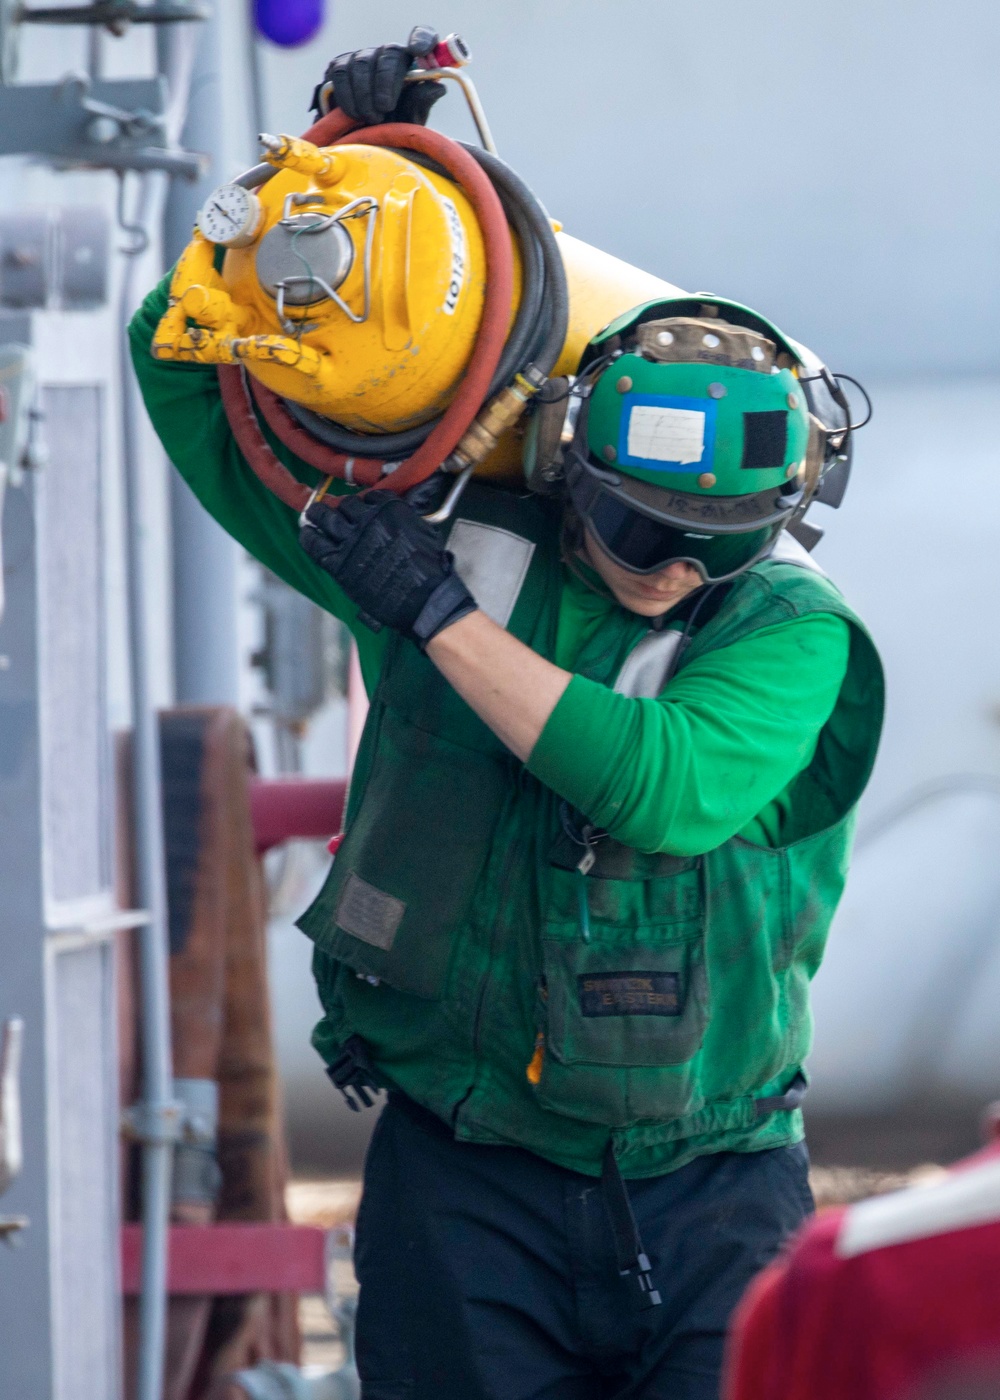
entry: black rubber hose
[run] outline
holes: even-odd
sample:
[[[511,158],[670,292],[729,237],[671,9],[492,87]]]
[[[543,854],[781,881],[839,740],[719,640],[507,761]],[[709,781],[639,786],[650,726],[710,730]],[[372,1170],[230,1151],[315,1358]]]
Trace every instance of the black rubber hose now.
[[[520,303],[489,391],[490,398],[507,384],[523,363],[544,301],[545,291],[545,268],[542,250],[532,236],[531,224],[524,210],[507,192],[502,185],[496,185],[497,189],[520,248],[522,264],[522,285]]]
[[[548,215],[531,190],[521,178],[498,157],[480,148],[460,143],[476,159],[499,189],[504,189],[523,208],[542,251],[545,265],[545,302],[551,321],[547,337],[534,359],[535,366],[546,376],[551,373],[565,344],[569,317],[569,296],[565,268]]]
[[[523,279],[520,305],[487,396],[492,397],[529,363],[534,363],[544,375],[554,367],[565,340],[568,321],[568,294],[565,271],[548,217],[528,186],[503,161],[480,148],[461,143],[486,171],[498,192],[522,254]],[[286,407],[299,423],[321,441],[345,454],[362,457],[405,457],[422,444],[438,419],[397,433],[365,434],[354,432],[293,401],[285,400]]]
[[[423,443],[439,419],[436,418],[414,428],[391,434],[366,434],[356,433],[290,399],[285,399],[284,404],[294,419],[318,440],[349,456],[394,459],[407,457]]]

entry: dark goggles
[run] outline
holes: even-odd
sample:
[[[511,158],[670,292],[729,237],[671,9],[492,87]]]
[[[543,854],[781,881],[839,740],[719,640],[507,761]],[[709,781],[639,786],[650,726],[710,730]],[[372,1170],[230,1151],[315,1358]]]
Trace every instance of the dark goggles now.
[[[659,521],[624,503],[619,497],[604,489],[597,489],[582,513],[584,522],[604,552],[620,567],[637,574],[653,574],[675,561],[688,563],[696,569],[706,583],[721,582],[736,574],[763,555],[782,528],[783,522],[743,533],[711,534],[685,530]]]

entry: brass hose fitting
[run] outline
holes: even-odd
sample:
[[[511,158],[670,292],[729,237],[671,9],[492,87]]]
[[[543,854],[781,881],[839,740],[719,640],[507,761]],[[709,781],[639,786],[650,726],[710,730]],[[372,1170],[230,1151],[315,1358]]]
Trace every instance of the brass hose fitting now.
[[[531,400],[545,382],[544,377],[531,365],[516,376],[513,382],[498,393],[480,412],[458,444],[451,458],[455,470],[463,470],[482,461],[496,446],[499,438],[519,421]]]

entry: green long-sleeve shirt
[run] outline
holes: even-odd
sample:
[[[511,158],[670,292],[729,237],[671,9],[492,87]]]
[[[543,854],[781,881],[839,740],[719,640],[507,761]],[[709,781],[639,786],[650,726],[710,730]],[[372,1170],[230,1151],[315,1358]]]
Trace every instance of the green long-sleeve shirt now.
[[[787,838],[792,781],[811,762],[820,730],[832,712],[846,670],[849,645],[848,624],[833,615],[815,614],[756,632],[742,641],[689,662],[657,699],[629,698],[577,675],[564,692],[534,748],[528,766],[534,774],[616,838],[643,851],[690,855],[704,853],[738,833],[754,841],[775,846]],[[561,607],[556,661],[570,671],[595,621],[617,604],[594,593],[567,569]],[[822,792],[796,790],[796,803],[825,803]]]
[[[815,614],[772,627],[688,664],[657,699],[632,699],[576,675],[553,711],[527,763],[535,775],[617,839],[642,850],[694,855],[711,850],[737,833],[769,845],[787,839],[793,781],[811,761],[820,730],[832,712],[846,670],[849,642],[847,623],[831,614]],[[247,466],[232,436],[222,406],[214,367],[157,361],[150,355],[151,336],[168,303],[166,280],[149,295],[129,327],[133,358],[148,412],[171,460],[204,506],[229,533],[270,570],[345,622],[357,639],[362,672],[369,694],[377,681],[386,639],[358,623],[356,607],[298,545],[297,515],[267,491]],[[565,570],[556,661],[570,671],[585,642],[616,603]],[[276,453],[298,479],[314,485],[319,477],[263,428]],[[795,802],[823,803],[820,791],[803,794],[798,786]]]

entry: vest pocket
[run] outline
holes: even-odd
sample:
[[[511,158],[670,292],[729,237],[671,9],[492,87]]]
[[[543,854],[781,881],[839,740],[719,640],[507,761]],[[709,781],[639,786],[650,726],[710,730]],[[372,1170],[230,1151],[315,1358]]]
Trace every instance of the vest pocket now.
[[[671,877],[634,881],[587,879],[586,886],[591,913],[589,941],[583,937],[574,915],[580,874],[554,870],[549,912],[542,940],[543,977],[538,1016],[545,1049],[537,1091],[540,1102],[557,1112],[618,1129],[646,1119],[664,1119],[695,1111],[701,1106],[696,1061],[710,1018],[701,899],[701,871],[693,860]]]
[[[630,947],[602,945],[599,941],[570,943],[546,939],[544,945],[548,1051],[562,1064],[657,1068],[681,1064],[691,1059],[699,1050],[708,1021],[708,992],[700,925],[694,925],[679,939],[677,929],[671,930],[672,942],[660,943],[649,938]]]
[[[356,816],[351,823],[322,893],[299,924],[320,948],[362,976],[379,979],[399,991],[434,1001],[442,995],[455,934],[467,913],[487,858],[505,792],[503,767],[496,760],[407,725],[387,712],[383,719],[375,761]]]

